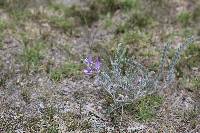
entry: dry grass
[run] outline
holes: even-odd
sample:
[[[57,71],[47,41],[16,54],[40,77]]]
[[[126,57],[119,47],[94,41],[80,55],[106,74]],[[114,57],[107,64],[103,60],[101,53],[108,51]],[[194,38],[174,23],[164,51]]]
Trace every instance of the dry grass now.
[[[126,107],[123,122],[120,123],[120,110],[109,116],[105,115],[110,102],[110,98],[106,96],[104,91],[93,84],[93,78],[84,77],[82,73],[82,64],[81,60],[88,54],[91,48],[94,55],[99,55],[106,58],[113,55],[113,51],[119,42],[124,42],[130,50],[129,56],[133,56],[145,66],[152,70],[156,70],[159,53],[164,43],[169,40],[173,42],[172,48],[178,47],[180,42],[190,35],[199,36],[199,2],[193,1],[177,1],[171,0],[167,2],[163,0],[149,1],[148,2],[136,0],[98,0],[98,2],[82,1],[70,7],[43,1],[39,5],[26,1],[21,3],[7,0],[0,0],[0,90],[0,132],[50,132],[54,133],[61,132],[97,132],[92,127],[96,121],[100,121],[107,122],[110,127],[121,128],[141,128],[140,132],[165,132],[190,133],[200,132],[200,90],[199,79],[200,75],[199,52],[199,42],[195,42],[185,53],[176,68],[176,79],[173,85],[167,89],[165,95],[143,98],[134,105]],[[172,59],[169,56],[168,63]],[[171,50],[169,54],[174,55]]]

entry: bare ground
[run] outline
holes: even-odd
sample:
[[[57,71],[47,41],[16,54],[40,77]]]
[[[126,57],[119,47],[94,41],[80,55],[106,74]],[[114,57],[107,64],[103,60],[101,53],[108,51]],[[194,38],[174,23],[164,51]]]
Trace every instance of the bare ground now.
[[[104,91],[99,87],[93,84],[93,78],[86,77],[82,74],[69,76],[63,78],[59,81],[53,81],[47,71],[48,68],[56,68],[71,60],[76,63],[81,64],[80,60],[86,56],[90,51],[90,45],[94,49],[99,46],[111,49],[116,46],[116,39],[121,35],[115,35],[116,28],[119,23],[123,23],[129,16],[118,9],[111,17],[112,25],[109,29],[104,27],[104,20],[99,19],[90,26],[83,25],[75,27],[72,31],[72,35],[59,29],[52,27],[48,20],[44,19],[35,22],[30,19],[23,22],[14,28],[8,28],[3,31],[3,45],[0,49],[0,77],[1,81],[0,88],[0,132],[78,132],[98,132],[89,126],[94,122],[92,119],[110,119],[105,115],[105,105],[106,103]],[[200,119],[199,108],[200,90],[191,91],[185,86],[181,84],[179,78],[165,95],[164,103],[158,108],[155,118],[149,121],[143,122],[138,121],[127,114],[124,118],[124,127],[142,128],[140,132],[166,132],[195,133],[200,132]],[[41,52],[43,56],[37,68],[33,67],[26,73],[24,61],[21,57],[24,48],[23,39],[18,33],[23,32],[29,37],[29,42],[33,42],[43,37],[45,41],[45,47]],[[148,42],[146,50],[150,48],[156,50],[162,48],[161,44],[167,40],[164,37],[171,33],[180,31],[182,27],[178,24],[163,23],[159,22],[160,24],[152,29],[148,27],[147,31],[152,33],[151,43]],[[186,8],[190,10],[196,6],[191,2],[183,1],[171,1],[175,7],[171,12],[173,18],[173,13],[178,12]],[[2,8],[0,11],[0,18],[8,23],[15,21],[6,9]],[[158,59],[159,59],[157,54],[151,58],[145,57],[137,58],[146,66]],[[186,73],[198,76],[200,76],[200,69],[198,65],[191,70],[185,69]],[[185,39],[181,36],[175,36],[175,40],[173,44],[178,44]],[[88,6],[77,1],[65,1],[71,4],[77,4],[80,6]],[[45,14],[52,14],[45,8],[40,10]],[[96,51],[95,54],[102,54]],[[68,50],[65,50],[67,46]]]

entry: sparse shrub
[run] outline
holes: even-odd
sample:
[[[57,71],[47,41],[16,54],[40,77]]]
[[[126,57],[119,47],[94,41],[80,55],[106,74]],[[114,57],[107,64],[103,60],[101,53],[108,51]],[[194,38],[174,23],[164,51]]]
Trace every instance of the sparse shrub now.
[[[121,109],[123,113],[123,106],[134,103],[142,98],[152,94],[156,93],[165,89],[169,86],[170,86],[175,77],[174,74],[175,70],[175,66],[179,60],[180,58],[181,53],[185,50],[188,45],[192,44],[193,40],[193,38],[189,38],[188,40],[177,49],[169,65],[169,68],[167,72],[167,75],[163,75],[164,71],[164,65],[166,62],[167,54],[169,50],[170,45],[168,43],[164,48],[163,53],[161,57],[159,69],[157,75],[156,73],[152,71],[148,71],[144,66],[133,59],[127,57],[127,49],[122,46],[124,45],[120,44],[119,44],[117,49],[113,61],[111,58],[110,62],[111,66],[107,66],[106,64],[102,63],[101,68],[101,70],[96,73],[96,78],[95,82],[99,85],[102,86],[107,93],[111,100],[110,106],[108,109],[109,114],[117,109]],[[91,60],[91,64],[94,64],[95,62]]]

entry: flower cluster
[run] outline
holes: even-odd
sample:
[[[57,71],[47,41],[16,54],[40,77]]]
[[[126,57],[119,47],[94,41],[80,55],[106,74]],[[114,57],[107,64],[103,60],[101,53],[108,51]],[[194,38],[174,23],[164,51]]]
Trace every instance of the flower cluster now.
[[[84,64],[85,63],[87,67],[84,69],[84,73],[87,75],[91,75],[97,73],[101,72],[100,71],[101,64],[100,59],[98,56],[95,61],[94,59],[93,61],[93,57],[90,55],[84,60]]]

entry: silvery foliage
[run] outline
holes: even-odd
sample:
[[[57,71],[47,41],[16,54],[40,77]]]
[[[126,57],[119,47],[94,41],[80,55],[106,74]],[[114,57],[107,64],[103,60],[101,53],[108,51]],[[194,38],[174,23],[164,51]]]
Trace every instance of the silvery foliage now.
[[[176,51],[174,56],[171,61],[169,65],[168,71],[166,76],[164,76],[164,66],[166,63],[167,58],[167,54],[169,50],[170,44],[165,45],[160,61],[160,64],[159,69],[157,74],[151,71],[148,71],[144,66],[133,59],[126,56],[127,50],[127,48],[124,48],[121,43],[117,46],[116,52],[114,56],[114,59],[110,59],[110,66],[105,65],[105,62],[101,68],[101,70],[96,77],[96,83],[104,88],[111,98],[112,98],[113,102],[110,112],[114,111],[115,109],[120,108],[126,104],[132,103],[133,102],[142,97],[159,91],[166,88],[171,84],[175,77],[175,66],[179,60],[182,52],[191,44],[193,43],[194,39],[191,37],[186,40]]]

